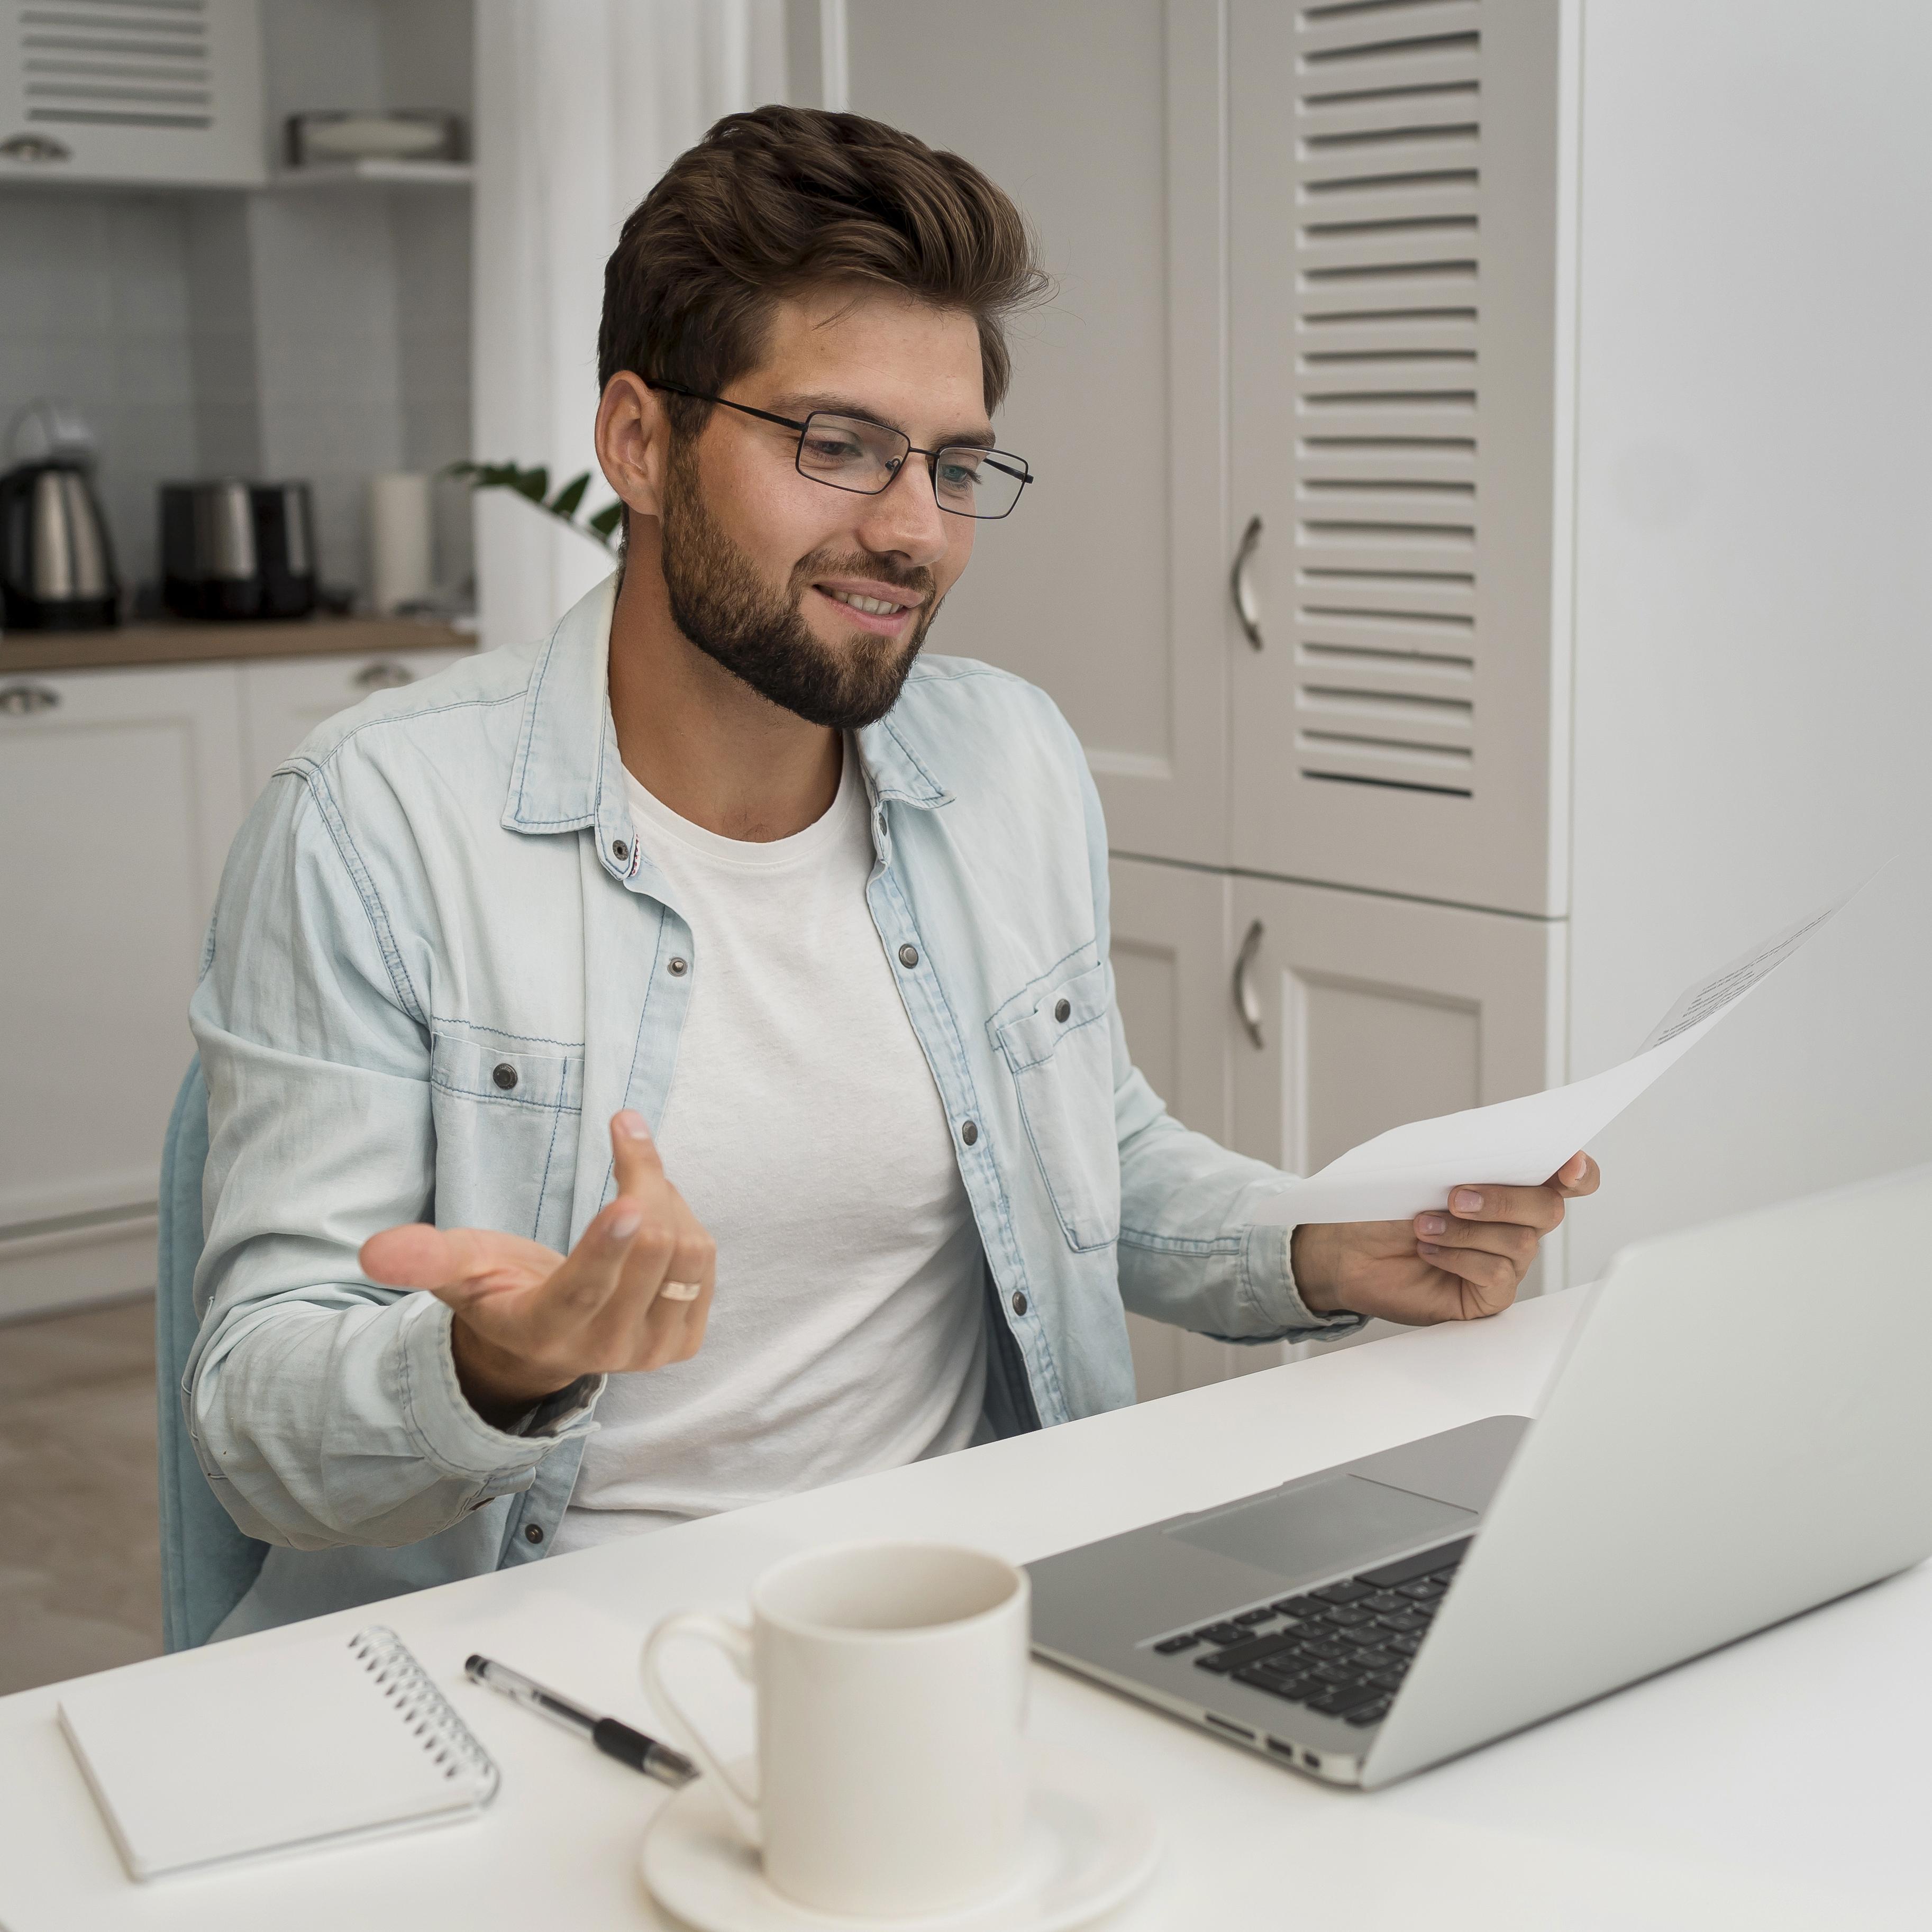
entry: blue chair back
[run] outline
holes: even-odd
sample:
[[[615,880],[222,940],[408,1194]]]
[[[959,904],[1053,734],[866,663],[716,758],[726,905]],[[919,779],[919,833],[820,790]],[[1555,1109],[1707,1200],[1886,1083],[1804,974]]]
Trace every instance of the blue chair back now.
[[[200,1327],[192,1298],[194,1276],[203,1244],[202,1186],[208,1150],[208,1092],[197,1057],[183,1082],[167,1127],[160,1172],[156,1326],[160,1509],[165,1648],[170,1652],[200,1646],[254,1582],[269,1546],[242,1533],[214,1495],[195,1457],[185,1419],[182,1383]]]

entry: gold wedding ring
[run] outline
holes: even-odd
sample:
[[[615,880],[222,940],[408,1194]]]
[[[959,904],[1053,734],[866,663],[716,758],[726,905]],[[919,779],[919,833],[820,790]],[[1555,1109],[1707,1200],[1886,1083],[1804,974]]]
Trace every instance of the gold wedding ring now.
[[[695,1300],[703,1291],[701,1282],[668,1280],[662,1284],[659,1292],[662,1298],[674,1301],[684,1302]]]

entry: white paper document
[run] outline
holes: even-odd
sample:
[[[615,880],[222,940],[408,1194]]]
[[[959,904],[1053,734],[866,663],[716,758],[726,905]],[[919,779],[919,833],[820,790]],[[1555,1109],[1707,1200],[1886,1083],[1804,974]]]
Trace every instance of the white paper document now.
[[[1257,1219],[1282,1224],[1401,1220],[1446,1206],[1450,1189],[1465,1183],[1540,1185],[1683,1055],[1846,902],[1850,893],[1772,936],[1682,994],[1632,1058],[1588,1078],[1536,1094],[1396,1127],[1354,1147],[1316,1174],[1292,1184],[1270,1201]]]

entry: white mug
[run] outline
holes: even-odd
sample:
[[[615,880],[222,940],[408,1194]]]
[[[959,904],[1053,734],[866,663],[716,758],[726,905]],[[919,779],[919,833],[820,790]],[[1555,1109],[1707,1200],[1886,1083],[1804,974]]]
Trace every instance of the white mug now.
[[[762,1856],[767,1882],[797,1904],[831,1913],[886,1917],[945,1910],[994,1896],[1019,1876],[1027,1795],[1023,1738],[1028,1654],[1030,1588],[1025,1574],[991,1554],[946,1544],[883,1542],[840,1546],[796,1556],[766,1571],[752,1588],[751,1625],[700,1612],[671,1616],[650,1633],[641,1657],[644,1684],[667,1730],[702,1768],[736,1827]],[[716,1643],[756,1690],[759,1792],[748,1792],[721,1764],[666,1688],[662,1668],[666,1646],[689,1636]]]

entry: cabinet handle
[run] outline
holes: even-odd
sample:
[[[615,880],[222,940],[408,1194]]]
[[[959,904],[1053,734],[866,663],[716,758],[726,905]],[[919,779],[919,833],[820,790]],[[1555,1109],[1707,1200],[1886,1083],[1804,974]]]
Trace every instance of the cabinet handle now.
[[[1262,650],[1264,640],[1248,575],[1248,568],[1264,531],[1263,519],[1258,514],[1251,517],[1241,539],[1230,573],[1230,590],[1234,607],[1244,635],[1254,650]]]
[[[368,664],[356,674],[353,681],[358,688],[368,692],[400,688],[414,682],[414,674],[405,667],[393,662],[384,661]]]
[[[1240,946],[1233,970],[1232,987],[1234,1006],[1252,1044],[1258,1049],[1264,1048],[1262,1005],[1250,979],[1250,970],[1265,935],[1262,922],[1257,919],[1250,926]]]
[[[33,164],[65,161],[71,158],[71,151],[59,140],[43,134],[26,133],[13,135],[0,143],[0,158]]]
[[[0,715],[22,717],[37,715],[58,707],[61,696],[56,690],[32,684],[17,683],[0,687]]]

